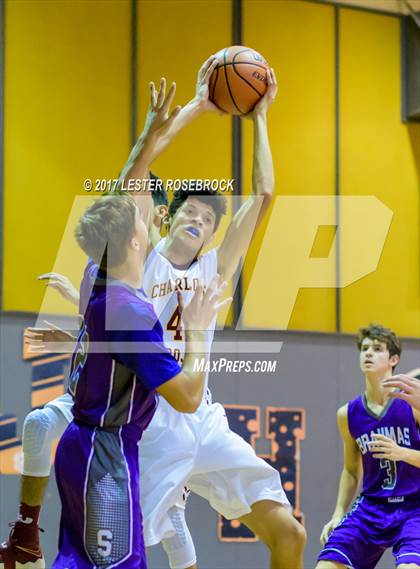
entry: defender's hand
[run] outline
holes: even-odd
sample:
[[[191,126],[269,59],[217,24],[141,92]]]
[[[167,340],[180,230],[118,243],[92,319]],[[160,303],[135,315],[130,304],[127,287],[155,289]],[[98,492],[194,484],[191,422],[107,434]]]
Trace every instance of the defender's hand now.
[[[143,132],[143,137],[155,136],[159,138],[165,135],[170,128],[174,120],[181,110],[181,106],[176,106],[170,115],[169,111],[175,95],[176,89],[176,83],[172,83],[168,94],[165,99],[166,87],[166,79],[161,77],[158,91],[153,81],[149,83],[150,93],[150,102]]]
[[[52,351],[65,352],[63,353],[72,352],[76,338],[71,333],[56,326],[45,320],[44,322],[51,327],[46,329],[31,327],[27,328],[24,333],[24,342],[28,345],[30,353],[46,353]],[[54,349],[50,346],[47,344],[55,344]],[[56,346],[61,344],[62,346]]]
[[[220,278],[218,274],[211,282],[206,291],[204,291],[203,283],[200,280],[190,303],[184,308],[180,303],[182,317],[186,330],[206,330],[213,320],[219,310],[231,302],[232,298],[230,297],[219,303],[219,299],[227,285],[226,281],[220,283]]]
[[[77,306],[79,302],[79,294],[78,290],[74,287],[71,281],[65,276],[61,274],[54,272],[50,272],[38,276],[38,280],[47,281],[46,286],[50,287],[56,290],[60,293],[63,298],[71,302]]]

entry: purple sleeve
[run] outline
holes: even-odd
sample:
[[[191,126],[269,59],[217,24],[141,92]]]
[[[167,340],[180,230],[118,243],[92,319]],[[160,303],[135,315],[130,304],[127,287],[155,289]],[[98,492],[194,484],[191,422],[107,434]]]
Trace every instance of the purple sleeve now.
[[[181,372],[180,366],[163,343],[163,332],[159,321],[154,313],[148,308],[144,308],[141,303],[129,303],[119,310],[111,330],[106,331],[107,340],[110,344],[110,349],[113,358],[133,371],[141,382],[149,389],[155,389]]]
[[[80,285],[79,292],[79,314],[84,316],[86,309],[98,271],[98,267],[90,257],[86,266],[84,272],[82,280]]]

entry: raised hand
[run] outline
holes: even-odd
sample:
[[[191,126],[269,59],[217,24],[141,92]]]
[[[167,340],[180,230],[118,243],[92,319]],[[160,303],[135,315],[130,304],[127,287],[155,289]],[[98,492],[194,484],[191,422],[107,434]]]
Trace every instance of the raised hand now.
[[[79,302],[79,293],[78,291],[67,277],[61,274],[54,272],[50,272],[38,276],[38,280],[45,281],[47,286],[56,290],[67,300],[71,302],[77,306]]]
[[[253,118],[261,114],[266,114],[268,110],[275,100],[278,90],[278,86],[276,76],[273,68],[269,68],[267,71],[267,89],[264,95],[258,102],[255,106],[251,113],[245,115],[245,118]]]
[[[220,278],[218,274],[211,282],[205,291],[202,283],[200,280],[190,302],[185,308],[180,304],[182,319],[186,330],[196,331],[205,330],[208,328],[220,309],[227,305],[232,301],[232,296],[219,303],[220,297],[226,288],[227,282],[220,282]]]
[[[198,73],[196,85],[196,91],[195,98],[199,103],[201,109],[205,111],[216,112],[221,115],[227,114],[217,107],[209,98],[209,81],[212,74],[217,65],[218,61],[216,57],[213,55],[207,59],[201,67]]]
[[[161,77],[158,91],[153,81],[149,83],[150,93],[150,102],[146,118],[145,125],[142,135],[147,137],[153,135],[159,137],[164,136],[171,126],[174,120],[181,110],[181,106],[176,106],[171,113],[169,111],[175,95],[176,89],[176,83],[172,83],[167,96],[165,98],[166,88],[166,79]]]

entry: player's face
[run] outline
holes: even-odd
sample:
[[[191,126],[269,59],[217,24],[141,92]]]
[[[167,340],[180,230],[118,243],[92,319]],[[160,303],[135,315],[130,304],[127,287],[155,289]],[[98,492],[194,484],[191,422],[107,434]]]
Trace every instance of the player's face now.
[[[399,356],[390,356],[386,343],[375,339],[365,338],[362,343],[360,353],[360,364],[361,370],[365,373],[384,373],[390,370],[398,362],[394,360]]]
[[[216,221],[216,216],[214,210],[206,203],[193,197],[188,197],[176,213],[171,225],[170,234],[174,240],[180,240],[186,248],[194,252],[198,252],[202,247],[207,245],[213,237]]]

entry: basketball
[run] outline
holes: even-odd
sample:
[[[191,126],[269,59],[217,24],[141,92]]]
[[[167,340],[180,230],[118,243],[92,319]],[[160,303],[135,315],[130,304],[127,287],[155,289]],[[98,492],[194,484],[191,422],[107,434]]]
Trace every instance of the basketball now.
[[[218,62],[210,78],[209,85],[209,92],[210,98],[221,110],[234,115],[243,115],[249,113],[267,90],[267,75],[268,65],[264,58],[253,49],[243,46],[232,46],[221,50],[216,55]]]

